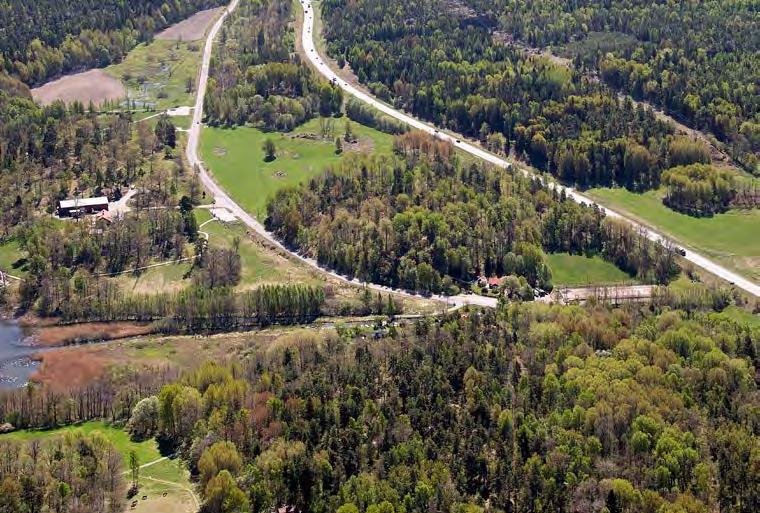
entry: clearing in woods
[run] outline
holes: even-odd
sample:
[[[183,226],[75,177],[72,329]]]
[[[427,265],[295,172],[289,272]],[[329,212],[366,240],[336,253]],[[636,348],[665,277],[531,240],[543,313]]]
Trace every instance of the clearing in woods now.
[[[202,157],[214,177],[236,202],[263,222],[266,216],[266,202],[279,189],[300,183],[322,172],[330,165],[339,162],[344,156],[355,152],[389,154],[391,150],[393,137],[355,122],[351,122],[352,130],[359,142],[354,145],[344,143],[343,154],[336,154],[335,138],[344,136],[346,118],[331,119],[333,126],[326,136],[321,137],[320,119],[312,119],[289,133],[266,132],[250,127],[241,127],[234,129],[204,128],[200,148]],[[267,138],[275,142],[277,159],[265,163],[262,145]]]
[[[207,30],[225,7],[217,8],[200,11],[188,18],[166,29],[154,37],[157,39],[163,40],[184,41],[195,41],[201,39],[205,35]]]
[[[546,259],[552,273],[552,283],[557,287],[561,286],[566,287],[594,285],[615,285],[636,283],[636,280],[610,263],[597,256],[589,257],[582,255],[573,255],[566,253],[546,254]]]

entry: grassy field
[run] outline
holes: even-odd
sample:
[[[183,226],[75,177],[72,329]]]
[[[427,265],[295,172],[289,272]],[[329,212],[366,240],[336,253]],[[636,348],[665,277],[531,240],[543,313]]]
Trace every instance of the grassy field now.
[[[717,315],[739,322],[743,324],[747,324],[752,327],[760,327],[760,315],[756,314],[753,314],[745,309],[732,305],[725,309],[724,311]]]
[[[236,237],[240,240],[239,250],[241,258],[242,272],[239,290],[247,290],[265,284],[298,283],[320,284],[325,282],[314,277],[307,269],[278,255],[249,236],[244,225],[240,223],[224,223],[214,220],[207,209],[196,209],[195,214],[199,226],[205,222],[210,221],[198,230],[209,235],[210,246],[227,248],[232,246]],[[127,274],[115,278],[124,290],[135,293],[147,294],[161,292],[176,292],[190,285],[191,279],[189,272],[192,268],[192,261],[186,261],[148,269],[138,276]],[[193,256],[193,249],[188,249],[187,256]]]
[[[643,194],[636,194],[621,188],[599,188],[587,191],[587,195],[597,201],[616,210],[627,213],[646,224],[669,234],[681,243],[710,257],[722,264],[750,278],[760,281],[760,211],[733,211],[708,218],[696,218],[676,212],[663,205],[659,191],[650,191]]]
[[[249,289],[265,284],[288,283],[300,283],[317,284],[323,282],[312,277],[306,269],[268,250],[253,240],[247,235],[245,227],[240,223],[223,224],[214,220],[202,228],[209,236],[210,246],[230,247],[235,237],[239,237],[241,242],[239,248],[241,257],[242,269],[241,281],[238,287],[240,289]]]
[[[580,255],[573,255],[566,253],[547,254],[547,262],[552,272],[552,281],[555,286],[576,286],[630,283],[636,282],[633,278],[610,263],[603,260],[599,257],[588,257]]]
[[[152,466],[141,469],[140,474],[140,490],[138,494],[139,501],[135,508],[127,511],[145,513],[189,513],[198,511],[197,497],[194,498],[189,473],[180,459],[162,461]],[[142,501],[143,496],[148,498]]]
[[[114,278],[118,283],[122,286],[123,290],[138,294],[148,294],[160,292],[177,292],[186,286],[191,281],[186,277],[192,266],[192,261],[181,262],[149,269],[136,276],[131,274],[127,274]],[[193,256],[191,251],[187,256]]]
[[[266,133],[254,128],[247,127],[234,129],[205,128],[201,142],[201,152],[204,160],[221,186],[226,189],[238,203],[262,221],[266,215],[266,202],[268,197],[284,186],[297,184],[319,173],[353,151],[370,152],[391,152],[393,137],[353,122],[353,130],[360,142],[353,148],[347,148],[341,156],[335,153],[334,138],[343,134],[345,120],[334,120],[334,136],[326,139],[299,138],[298,135],[319,134],[319,120],[313,119],[290,133]],[[265,162],[262,146],[267,137],[275,141],[278,157],[272,162]]]
[[[122,429],[114,427],[99,421],[91,421],[85,423],[48,430],[22,430],[0,435],[0,439],[10,439],[22,441],[28,441],[46,438],[76,431],[88,434],[96,431],[108,438],[122,455],[124,460],[124,464],[128,467],[129,452],[134,450],[141,465],[155,460],[161,457],[155,440],[150,440],[138,443],[131,441],[127,432]]]
[[[25,274],[25,271],[23,267],[18,265],[25,255],[21,250],[17,241],[13,239],[0,243],[0,269],[16,276],[21,276]]]
[[[200,44],[196,42],[189,43],[161,40],[156,40],[139,45],[130,52],[122,62],[106,67],[106,72],[125,83],[130,101],[135,101],[137,109],[146,105],[160,110],[185,105],[192,105],[195,93],[194,87],[201,56]],[[193,80],[193,91],[187,93],[186,86],[188,79]]]

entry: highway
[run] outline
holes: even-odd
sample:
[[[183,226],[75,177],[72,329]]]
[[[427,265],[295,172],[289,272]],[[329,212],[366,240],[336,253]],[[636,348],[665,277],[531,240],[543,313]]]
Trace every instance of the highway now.
[[[227,16],[237,8],[239,0],[233,0],[210,30],[205,43],[191,127],[188,132],[186,154],[190,165],[198,168],[201,181],[212,196],[216,207],[226,208],[250,229],[277,247],[288,252],[303,263],[346,283],[366,286],[374,290],[386,293],[390,292],[409,297],[420,296],[388,287],[364,282],[341,275],[319,265],[315,260],[296,253],[285,247],[260,223],[235,202],[212,178],[198,154],[198,147],[202,126],[204,97],[207,89],[209,70],[214,41]],[[511,163],[460,138],[442,132],[430,125],[392,108],[344,81],[326,64],[316,49],[313,38],[314,17],[313,8],[310,1],[302,0],[301,4],[304,11],[304,20],[301,37],[304,50],[312,64],[326,78],[335,83],[347,93],[414,128],[449,141],[458,148],[494,165],[504,168],[512,167]],[[751,294],[760,297],[760,286],[728,270],[693,251],[687,250],[684,258],[722,278]],[[434,296],[428,298],[443,301],[454,308],[470,304],[489,307],[496,306],[496,299],[474,295]],[[609,209],[605,209],[608,216],[625,220],[645,233],[648,238],[660,242],[668,241],[662,235],[635,222]],[[555,184],[550,184],[558,190],[564,190],[568,197],[582,204],[589,205],[595,203],[571,188]],[[521,169],[525,174],[530,174],[529,170]]]
[[[305,52],[313,66],[327,79],[336,84],[348,94],[370,105],[380,111],[414,128],[451,142],[459,149],[494,165],[504,168],[510,168],[513,164],[502,158],[466,141],[462,137],[445,133],[434,126],[397,110],[341,79],[319,54],[313,39],[314,10],[310,0],[302,0],[301,4],[304,11],[304,20],[302,32],[302,44]],[[700,254],[685,248],[683,258],[755,296],[760,298],[760,285],[723,267]],[[670,242],[675,246],[681,246],[675,241],[671,241],[664,235],[608,208],[603,207],[608,217],[623,220],[640,230],[651,240],[665,244]],[[547,185],[559,191],[564,190],[568,197],[583,205],[592,205],[596,202],[571,188],[552,182]],[[527,176],[532,174],[528,169],[520,168]]]

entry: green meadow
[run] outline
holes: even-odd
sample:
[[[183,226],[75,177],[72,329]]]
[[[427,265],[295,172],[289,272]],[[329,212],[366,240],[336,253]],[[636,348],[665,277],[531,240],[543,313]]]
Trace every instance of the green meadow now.
[[[552,272],[552,282],[556,286],[579,287],[577,286],[634,283],[634,279],[630,276],[610,263],[597,256],[591,257],[580,255],[573,255],[566,253],[556,253],[546,255],[546,260]]]
[[[389,153],[392,148],[393,137],[352,121],[352,130],[359,140],[358,144],[352,146],[346,145],[343,154],[336,154],[334,139],[344,134],[345,118],[333,120],[334,130],[332,137],[322,138],[316,135],[320,133],[319,120],[313,119],[289,133],[266,132],[250,127],[239,127],[234,129],[214,128],[204,128],[201,143],[201,153],[203,159],[219,184],[242,206],[262,221],[266,216],[266,203],[269,197],[281,188],[300,183],[320,173],[328,166],[336,163],[352,152],[370,152]],[[276,158],[270,162],[265,162],[262,146],[267,139],[271,139],[276,145]]]
[[[760,281],[760,210],[746,211],[735,210],[709,217],[697,218],[676,212],[666,207],[661,200],[662,191],[649,191],[642,194],[634,193],[622,188],[598,188],[589,190],[585,194],[603,205],[626,214],[653,228],[670,235],[682,244],[691,248],[748,277]]]

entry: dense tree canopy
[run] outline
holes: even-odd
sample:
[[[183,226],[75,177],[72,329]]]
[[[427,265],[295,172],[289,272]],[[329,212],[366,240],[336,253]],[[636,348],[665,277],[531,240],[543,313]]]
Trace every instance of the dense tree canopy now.
[[[509,305],[497,311],[455,313],[437,321],[424,319],[383,339],[369,341],[309,331],[296,332],[251,349],[246,359],[230,368],[210,363],[186,375],[179,383],[166,386],[159,395],[162,433],[174,440],[205,488],[205,507],[214,512],[222,497],[234,497],[235,511],[264,512],[287,504],[309,512],[427,512],[431,511],[558,512],[755,512],[760,504],[758,429],[756,369],[760,332],[708,312],[687,313],[664,308],[553,307],[537,304]]]
[[[670,141],[674,138],[671,126],[657,119],[653,113],[624,100],[594,81],[545,59],[528,56],[495,38],[479,17],[463,19],[450,13],[450,2],[432,0],[410,3],[370,0],[351,2],[331,0],[322,3],[328,47],[332,55],[341,57],[350,64],[352,71],[380,97],[440,125],[479,139],[492,151],[516,153],[529,159],[535,166],[549,171],[568,182],[583,185],[619,185],[631,188],[650,188],[658,185],[660,172],[668,167]]]
[[[329,267],[364,280],[428,292],[456,292],[458,284],[467,283],[480,275],[518,275],[534,287],[551,290],[551,274],[541,251],[599,254],[641,280],[667,282],[677,270],[672,251],[651,243],[624,225],[607,220],[601,210],[582,207],[520,174],[474,163],[464,164],[457,159],[451,146],[417,132],[411,132],[396,139],[395,148],[402,158],[377,157],[350,159],[299,187],[280,190],[268,204],[267,226],[288,244],[299,248]]]
[[[0,511],[5,513],[58,512],[78,512],[97,511],[105,513],[121,512],[124,508],[124,478],[122,474],[122,456],[108,439],[96,432],[86,436],[76,431],[42,441],[36,440],[25,442],[4,439],[0,440],[0,456],[2,460],[0,467]]]
[[[489,14],[504,32],[532,46],[558,46],[580,64],[597,71],[605,82],[638,98],[649,100],[688,122],[691,126],[707,130],[729,144],[733,155],[750,169],[760,172],[760,44],[757,35],[760,30],[760,19],[755,2],[714,0],[701,2],[626,0],[600,2],[592,0],[464,0],[482,14]]]

